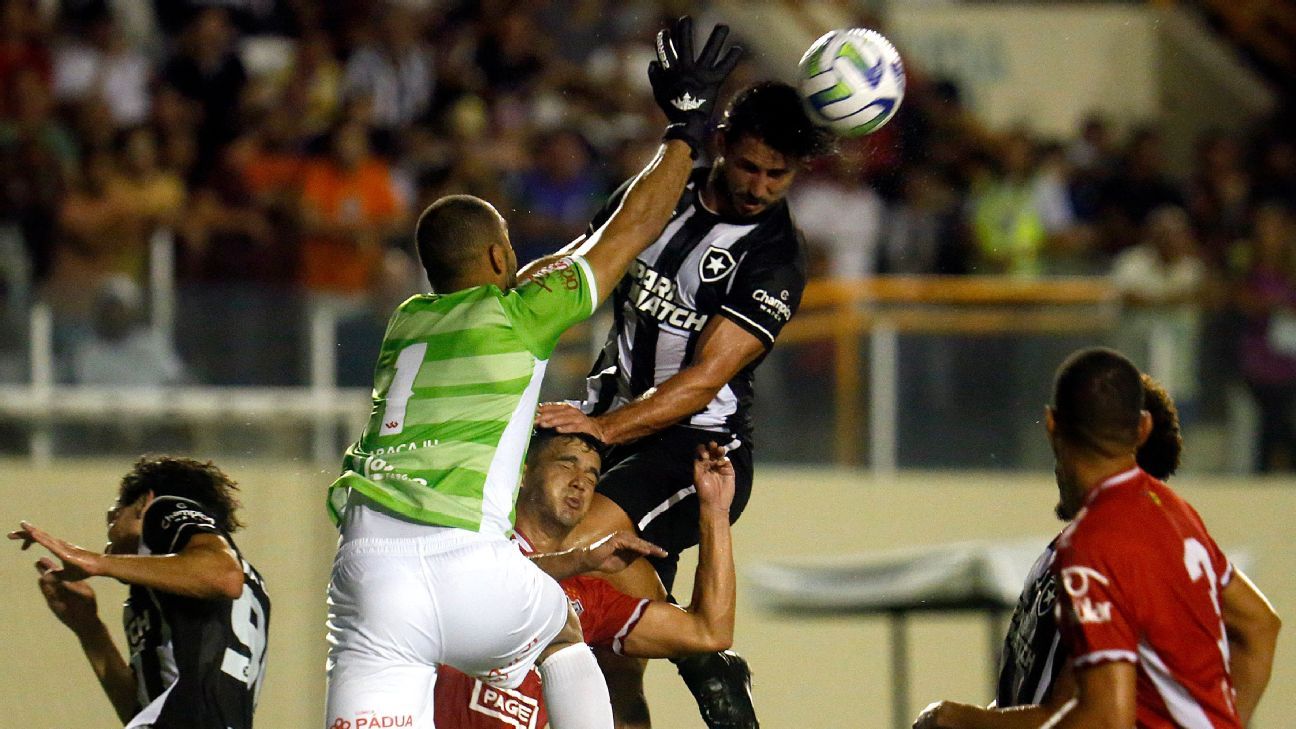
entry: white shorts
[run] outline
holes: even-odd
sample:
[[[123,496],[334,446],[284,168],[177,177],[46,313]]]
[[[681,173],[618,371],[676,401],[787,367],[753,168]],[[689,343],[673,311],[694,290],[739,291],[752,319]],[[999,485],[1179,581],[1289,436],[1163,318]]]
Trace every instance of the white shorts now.
[[[384,727],[433,727],[432,699],[437,665],[445,663],[496,687],[517,688],[542,651],[566,624],[569,606],[563,590],[506,539],[455,529],[426,528],[426,535],[387,538],[345,536],[336,557],[329,590],[327,724],[328,729],[362,729]]]

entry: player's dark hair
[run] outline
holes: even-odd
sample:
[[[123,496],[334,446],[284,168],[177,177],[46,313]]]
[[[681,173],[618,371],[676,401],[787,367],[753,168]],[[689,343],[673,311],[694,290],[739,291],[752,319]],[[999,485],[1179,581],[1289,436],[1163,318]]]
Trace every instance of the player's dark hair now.
[[[193,459],[167,456],[146,456],[139,459],[121,481],[117,504],[123,506],[133,503],[150,491],[156,496],[173,496],[195,501],[209,510],[222,530],[232,533],[244,526],[235,514],[241,505],[235,495],[237,484],[211,461],[203,463]]]
[[[488,202],[471,195],[449,195],[436,200],[421,215],[416,226],[415,236],[417,251],[430,283],[435,291],[445,293],[455,284],[466,266],[478,256],[484,247],[501,242],[499,214]]]
[[[749,86],[736,94],[725,110],[720,128],[726,145],[732,145],[745,136],[754,137],[783,155],[799,160],[806,160],[830,153],[834,147],[834,138],[831,132],[813,123],[804,109],[800,95],[792,86],[782,82],[766,81]]]
[[[1125,357],[1112,349],[1092,348],[1074,353],[1062,364],[1056,375],[1052,408],[1058,435],[1069,442],[1108,457],[1116,457],[1137,447],[1139,423],[1144,405],[1144,388],[1140,371]]]
[[[1152,428],[1147,439],[1136,454],[1137,463],[1147,473],[1160,480],[1165,480],[1175,473],[1179,466],[1183,445],[1177,409],[1170,395],[1162,385],[1147,374],[1141,376],[1144,393],[1144,409],[1150,413],[1152,420]]]
[[[589,434],[581,433],[560,433],[556,429],[537,427],[533,432],[529,445],[526,460],[529,466],[549,445],[559,439],[568,438],[577,440],[585,444],[602,457],[605,445]]]

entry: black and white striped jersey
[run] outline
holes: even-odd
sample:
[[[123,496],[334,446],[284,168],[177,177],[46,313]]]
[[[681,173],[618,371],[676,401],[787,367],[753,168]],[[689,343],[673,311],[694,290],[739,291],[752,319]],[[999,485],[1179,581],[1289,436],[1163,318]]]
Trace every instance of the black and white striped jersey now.
[[[142,712],[135,719],[159,728],[184,727],[203,729],[250,729],[264,673],[270,604],[261,576],[244,558],[208,511],[195,501],[163,495],[154,499],[144,513],[140,554],[176,554],[197,534],[217,534],[227,540],[238,556],[244,572],[244,590],[238,599],[203,600],[132,585],[122,613]]]
[[[695,169],[673,216],[658,239],[634,261],[612,296],[614,323],[605,346],[590,374],[584,411],[599,415],[636,399],[692,363],[702,331],[713,316],[724,316],[760,340],[768,351],[798,307],[805,284],[805,262],[800,237],[784,200],[751,219],[725,218],[706,208],[698,197],[711,169]],[[729,381],[705,408],[680,424],[750,439],[753,374],[763,355]],[[591,236],[609,218],[619,204],[627,186],[623,185],[589,226]]]
[[[1057,600],[1057,584],[1051,570],[1055,557],[1056,538],[1032,566],[1011,619],[1003,648],[996,701],[996,706],[1005,707],[1041,704],[1047,699],[1054,683],[1066,660],[1067,650],[1062,641],[1055,611]]]

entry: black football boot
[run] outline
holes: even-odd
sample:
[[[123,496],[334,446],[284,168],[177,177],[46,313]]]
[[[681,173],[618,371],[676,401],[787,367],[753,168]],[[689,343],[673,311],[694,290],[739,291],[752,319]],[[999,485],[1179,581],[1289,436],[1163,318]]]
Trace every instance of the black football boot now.
[[[695,655],[671,660],[697,702],[701,716],[709,729],[759,729],[751,696],[751,675],[747,662],[733,650]]]

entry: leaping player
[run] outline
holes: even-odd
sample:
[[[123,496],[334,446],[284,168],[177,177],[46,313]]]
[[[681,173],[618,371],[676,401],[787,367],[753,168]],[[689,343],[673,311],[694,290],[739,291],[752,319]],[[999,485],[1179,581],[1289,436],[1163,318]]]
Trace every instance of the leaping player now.
[[[536,424],[566,432],[584,432],[611,446],[589,517],[572,535],[572,544],[586,543],[611,530],[632,530],[670,553],[666,558],[640,564],[610,578],[628,594],[662,600],[672,588],[679,552],[698,544],[698,501],[692,494],[690,459],[695,447],[713,440],[724,445],[736,471],[737,491],[730,519],[738,520],[749,499],[753,476],[753,373],[797,309],[805,283],[804,251],[785,197],[807,161],[830,150],[832,135],[809,120],[796,90],[787,84],[766,82],[741,90],[727,108],[714,142],[718,153],[712,166],[696,169],[666,228],[636,259],[614,294],[614,323],[605,347],[591,371],[587,396],[581,409],[563,404],[543,404]],[[749,729],[757,726],[745,660],[730,651],[676,661],[711,729]],[[648,728],[650,719],[642,690],[644,664],[600,653],[620,727]],[[592,232],[618,207],[623,195],[617,194],[591,225]]]

